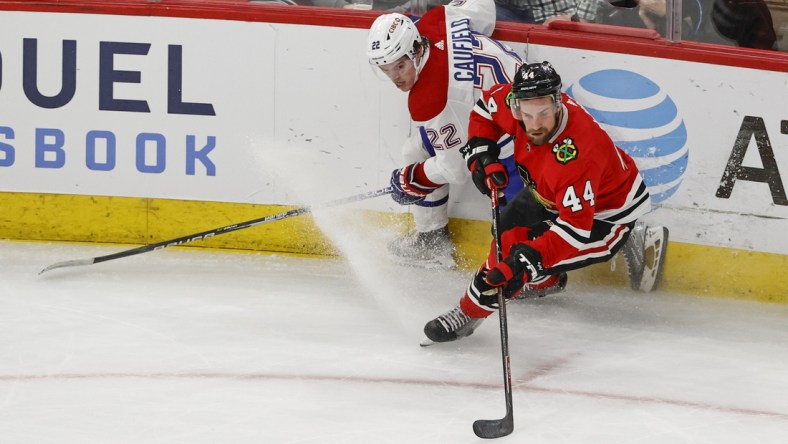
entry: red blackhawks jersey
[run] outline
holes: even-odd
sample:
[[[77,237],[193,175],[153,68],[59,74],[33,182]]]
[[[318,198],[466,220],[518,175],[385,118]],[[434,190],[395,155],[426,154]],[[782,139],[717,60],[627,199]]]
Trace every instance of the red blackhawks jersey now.
[[[549,231],[533,240],[522,240],[541,253],[545,269],[570,264],[594,255],[594,249],[601,246],[590,240],[592,225],[596,219],[614,224],[627,224],[651,210],[650,196],[632,158],[614,144],[610,137],[586,111],[572,99],[562,93],[562,112],[557,131],[550,140],[541,145],[532,145],[510,110],[506,99],[512,84],[498,85],[486,91],[476,105],[470,117],[469,135],[496,140],[505,132],[515,137],[515,159],[520,176],[535,198],[549,211],[558,214]],[[612,234],[621,233],[613,229]]]
[[[499,84],[511,82],[522,60],[512,49],[489,37],[495,27],[495,3],[491,0],[455,0],[446,5],[430,9],[416,24],[421,35],[429,39],[429,50],[425,64],[420,73],[417,81],[408,96],[408,106],[411,117],[418,130],[420,141],[431,156],[424,164],[424,173],[430,181],[437,184],[452,183],[464,183],[469,176],[466,165],[458,150],[467,143],[468,118],[476,100],[480,98],[482,90]],[[511,145],[504,147],[505,158],[511,155]]]

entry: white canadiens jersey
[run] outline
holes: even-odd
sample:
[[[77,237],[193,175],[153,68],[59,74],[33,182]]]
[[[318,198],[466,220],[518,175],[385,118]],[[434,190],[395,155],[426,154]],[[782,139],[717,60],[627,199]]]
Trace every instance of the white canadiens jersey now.
[[[434,8],[426,13],[416,24],[421,35],[428,37],[430,46],[427,60],[414,87],[409,93],[408,104],[410,115],[418,129],[418,134],[424,147],[431,156],[424,164],[425,175],[434,183],[464,183],[468,176],[468,170],[459,150],[467,141],[467,130],[470,113],[482,90],[487,89],[498,83],[510,83],[523,60],[509,47],[475,30],[492,34],[495,7],[492,0],[453,1],[448,5]]]

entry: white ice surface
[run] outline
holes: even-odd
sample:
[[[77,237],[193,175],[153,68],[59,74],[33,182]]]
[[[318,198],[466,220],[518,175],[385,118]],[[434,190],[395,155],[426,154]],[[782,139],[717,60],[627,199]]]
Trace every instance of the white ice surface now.
[[[470,276],[468,272],[431,272],[386,264],[378,243],[366,240],[346,249],[345,260],[316,259],[168,249],[93,265],[36,273],[53,262],[110,254],[128,247],[0,242],[0,443],[479,443],[470,426],[474,420],[501,418],[505,412],[497,316],[487,320],[474,335],[459,342],[419,348],[424,323],[456,303]],[[513,374],[515,431],[500,443],[682,443],[788,443],[788,307],[731,300],[707,299],[661,293],[643,295],[620,289],[590,287],[571,282],[567,294],[509,304],[511,366]],[[341,244],[341,229],[331,235]]]

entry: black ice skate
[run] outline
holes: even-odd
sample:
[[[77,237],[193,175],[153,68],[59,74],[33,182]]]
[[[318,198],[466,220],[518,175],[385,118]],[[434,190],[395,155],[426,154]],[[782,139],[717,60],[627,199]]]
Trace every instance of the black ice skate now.
[[[484,318],[472,318],[464,314],[458,305],[447,312],[430,321],[425,325],[424,332],[428,339],[422,342],[422,346],[430,345],[433,343],[449,342],[471,335]]]
[[[455,269],[456,265],[453,255],[455,249],[449,235],[448,226],[428,232],[420,232],[394,240],[389,244],[388,249],[393,262],[403,265],[435,269]]]
[[[566,288],[568,277],[566,273],[563,272],[559,274],[547,276],[543,281],[539,282],[526,284],[521,291],[516,294],[514,298],[518,300],[527,299],[540,298],[549,295],[563,292]]]
[[[663,272],[669,235],[667,227],[657,226],[651,227],[642,222],[637,222],[622,250],[623,256],[627,265],[627,270],[631,288],[636,291],[649,292],[656,290],[659,284]]]

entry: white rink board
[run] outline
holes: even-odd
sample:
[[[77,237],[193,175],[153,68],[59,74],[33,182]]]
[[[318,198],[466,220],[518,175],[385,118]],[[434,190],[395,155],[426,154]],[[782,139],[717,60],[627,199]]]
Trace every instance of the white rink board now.
[[[0,142],[14,147],[15,161],[0,174],[0,189],[7,191],[166,198],[251,203],[299,203],[299,197],[289,195],[286,187],[276,184],[275,169],[292,169],[289,174],[302,175],[312,166],[326,171],[328,193],[343,196],[352,190],[385,185],[396,158],[408,124],[404,94],[380,86],[389,86],[374,77],[364,59],[308,44],[317,41],[332,41],[341,48],[356,47],[366,31],[335,28],[196,19],[4,12],[0,17],[4,33],[1,49],[4,68],[0,100],[0,126],[13,130],[13,136],[0,131]],[[56,95],[61,85],[62,40],[77,41],[77,86],[72,101],[57,109],[45,109],[28,101],[23,90],[21,69],[23,39],[35,34],[38,41],[38,84],[43,95]],[[139,73],[138,82],[115,81],[113,99],[147,101],[150,113],[100,110],[100,42],[119,42],[150,45],[147,54],[115,54],[112,70]],[[189,115],[168,113],[168,49],[172,44],[182,47],[182,102],[211,104],[216,115]],[[94,170],[87,165],[86,135],[91,131],[110,131],[116,139],[116,161],[112,170]],[[63,134],[65,161],[61,167],[36,167],[36,130],[55,129]],[[161,134],[165,140],[164,165],[157,164],[156,148],[147,145],[142,161],[149,166],[164,166],[160,172],[139,172],[140,155],[136,140],[140,133]],[[195,136],[197,151],[213,136],[216,146],[201,160],[192,161],[194,174],[187,174],[186,135]],[[385,96],[393,115],[383,129],[377,117],[381,96]],[[96,143],[94,162],[107,164],[106,143]],[[396,144],[378,143],[379,132],[397,134]],[[31,35],[30,29],[48,29]]]
[[[167,198],[247,203],[303,204],[305,197],[292,182],[302,176],[315,202],[386,186],[390,171],[401,164],[399,148],[409,130],[405,95],[373,75],[362,54],[366,30],[314,26],[156,17],[6,12],[0,13],[2,69],[0,96],[0,191]],[[528,49],[528,61],[551,60],[563,76],[565,89],[599,70],[618,69],[641,75],[656,83],[673,102],[685,126],[689,160],[679,188],[648,217],[669,226],[674,241],[788,254],[788,237],[772,235],[785,229],[788,205],[775,204],[767,184],[738,180],[729,199],[715,196],[745,115],[762,119],[780,174],[788,171],[788,118],[780,106],[788,101],[787,75],[782,73],[646,57],[532,45]],[[37,42],[38,87],[42,96],[55,96],[61,87],[62,45],[65,40],[76,41],[76,87],[73,98],[61,107],[45,108],[32,103],[25,95],[22,77],[24,39]],[[469,183],[452,193],[452,216],[488,220],[487,202]],[[150,113],[99,109],[99,97],[110,92],[112,100],[146,101]],[[211,105],[216,115],[195,115],[167,112],[173,96],[182,103]],[[143,54],[118,53],[101,61],[102,41],[148,51]],[[170,73],[174,48],[180,50],[182,90],[172,90]],[[114,136],[116,159],[111,163],[101,137],[88,150],[88,134]],[[746,166],[763,169],[754,138],[742,163]],[[406,211],[385,198],[363,203],[364,207],[387,211]],[[202,156],[188,156],[187,136],[193,136],[193,152],[215,140],[213,149]],[[61,143],[51,136],[35,138],[40,132],[63,135],[62,146],[48,152],[44,145]],[[37,151],[49,167],[35,164]],[[160,141],[140,145],[139,136]],[[66,156],[59,165],[56,153]],[[514,45],[523,52],[526,45]]]

